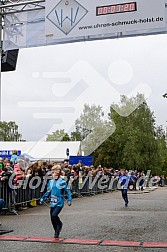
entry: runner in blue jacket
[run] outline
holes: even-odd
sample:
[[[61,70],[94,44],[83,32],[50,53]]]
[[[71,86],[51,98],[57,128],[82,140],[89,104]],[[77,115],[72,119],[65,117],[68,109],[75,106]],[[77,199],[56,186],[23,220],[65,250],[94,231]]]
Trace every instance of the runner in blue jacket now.
[[[125,203],[125,207],[127,207],[129,202],[128,199],[127,191],[128,189],[130,177],[128,174],[127,175],[125,169],[121,169],[121,173],[119,177],[118,183],[120,184],[121,188],[122,198],[123,198]]]
[[[70,190],[67,185],[66,181],[61,178],[61,169],[60,165],[56,165],[52,167],[52,177],[53,179],[49,181],[47,187],[47,191],[40,200],[41,204],[49,197],[50,199],[50,215],[52,224],[55,231],[54,236],[56,238],[58,238],[63,225],[58,215],[61,211],[64,205],[64,193],[66,190],[67,196],[67,202],[70,207],[71,205],[72,199]]]

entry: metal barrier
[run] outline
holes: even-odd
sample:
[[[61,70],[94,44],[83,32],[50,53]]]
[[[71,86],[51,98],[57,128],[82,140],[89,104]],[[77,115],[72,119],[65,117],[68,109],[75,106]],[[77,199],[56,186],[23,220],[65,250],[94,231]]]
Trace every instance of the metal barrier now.
[[[41,179],[41,183],[37,186],[35,186],[35,182],[34,180],[32,184],[32,182],[33,177],[25,182],[24,184],[25,180],[22,180],[22,185],[17,188],[18,189],[10,188],[9,185],[8,180],[2,181],[0,181],[0,198],[2,198],[5,202],[5,206],[3,210],[7,212],[11,212],[12,213],[17,214],[17,208],[29,206],[32,202],[37,203],[44,193],[45,193],[46,189],[46,183],[43,182],[46,180]],[[108,181],[107,179],[104,184],[104,182],[101,177],[95,177],[89,176],[91,177],[86,177],[78,178],[73,179],[71,183],[71,180],[69,184],[71,190],[72,196],[73,197],[78,197],[88,195],[88,196],[95,195],[100,193],[109,192],[116,190],[117,186],[117,180],[115,180],[111,177],[108,177]],[[102,184],[102,189],[101,187]]]
[[[9,186],[8,180],[0,181],[0,196],[5,202],[5,206],[4,210],[17,214],[17,209],[19,206],[24,207],[29,206],[36,205],[46,190],[46,177],[40,178],[42,177],[34,177],[22,180],[21,185],[17,189],[11,188]],[[66,180],[71,190],[72,197],[77,197],[88,196],[115,191],[118,187],[118,180],[111,176],[94,177],[89,175],[85,177],[71,177]],[[48,176],[47,179],[51,179]],[[136,185],[138,190],[137,183]]]
[[[103,178],[102,177],[98,177],[88,176],[86,177],[82,177],[82,181],[80,178],[78,178],[72,182],[71,189],[72,195],[82,196],[87,195],[89,196],[94,195],[101,193],[107,192],[111,192],[117,189],[117,180],[112,177],[106,177],[108,178],[107,180],[103,182]]]
[[[29,185],[29,184],[31,180],[28,180],[25,187],[24,183],[16,189],[12,188],[9,187],[8,179],[4,181],[0,181],[0,198],[1,198],[5,201],[5,205],[3,209],[4,213],[5,211],[9,212],[8,211],[15,214],[18,212],[14,211],[21,206],[24,207],[31,203],[34,199],[36,201],[40,199],[43,194],[43,192],[41,192],[42,183],[37,187],[35,189],[31,189]]]

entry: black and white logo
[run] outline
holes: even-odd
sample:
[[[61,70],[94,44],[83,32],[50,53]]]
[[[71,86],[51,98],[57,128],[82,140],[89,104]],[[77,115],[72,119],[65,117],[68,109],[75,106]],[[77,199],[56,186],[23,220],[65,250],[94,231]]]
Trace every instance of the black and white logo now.
[[[79,23],[88,12],[88,10],[86,9],[80,4],[76,1],[74,0],[68,0],[70,1],[65,0],[61,0],[51,11],[46,17],[49,20],[58,28],[65,34],[68,35],[73,28]]]

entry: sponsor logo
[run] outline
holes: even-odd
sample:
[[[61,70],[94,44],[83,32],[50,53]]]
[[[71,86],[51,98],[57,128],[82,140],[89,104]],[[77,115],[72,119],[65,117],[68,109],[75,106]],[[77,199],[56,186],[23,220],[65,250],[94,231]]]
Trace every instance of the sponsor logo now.
[[[84,17],[88,12],[88,10],[86,9],[80,4],[76,1],[74,0],[67,1],[65,0],[61,0],[51,11],[46,17],[49,20],[59,29],[65,34],[68,35],[71,31]]]

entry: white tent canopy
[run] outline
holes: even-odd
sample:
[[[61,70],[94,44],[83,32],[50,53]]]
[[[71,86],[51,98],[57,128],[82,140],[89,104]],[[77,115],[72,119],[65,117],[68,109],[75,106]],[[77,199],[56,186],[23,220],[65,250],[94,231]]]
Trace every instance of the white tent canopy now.
[[[39,141],[35,142],[0,142],[0,149],[1,151],[5,151],[20,150],[21,154],[25,153],[32,157],[36,159],[55,160],[61,161],[67,158],[66,151],[68,147],[69,151],[69,155],[76,156],[80,153],[80,143],[79,141],[71,142],[57,142],[51,141],[53,142],[46,142]]]

